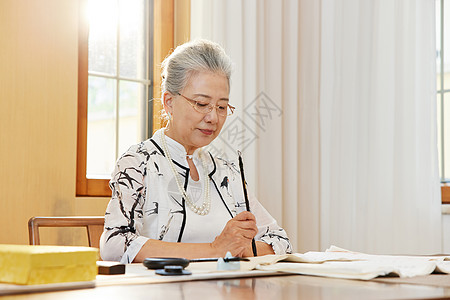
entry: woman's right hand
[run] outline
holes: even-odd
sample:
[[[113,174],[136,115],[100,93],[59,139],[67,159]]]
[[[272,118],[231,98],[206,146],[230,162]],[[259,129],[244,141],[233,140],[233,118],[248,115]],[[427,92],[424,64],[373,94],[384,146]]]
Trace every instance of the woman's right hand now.
[[[251,244],[253,239],[257,233],[257,229],[255,216],[251,213],[247,211],[244,211],[235,216],[233,219],[229,220],[219,236],[218,235],[211,244],[212,248],[217,251],[218,257],[224,257],[228,250],[234,257],[244,257],[253,256]]]

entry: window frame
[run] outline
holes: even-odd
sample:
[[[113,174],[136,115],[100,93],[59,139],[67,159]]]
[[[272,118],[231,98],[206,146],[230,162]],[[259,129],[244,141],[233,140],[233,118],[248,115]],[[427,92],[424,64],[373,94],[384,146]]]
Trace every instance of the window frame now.
[[[101,197],[108,197],[112,195],[108,185],[110,179],[94,179],[86,177],[87,147],[87,116],[88,94],[88,38],[89,30],[85,15],[83,13],[87,5],[87,0],[81,0],[80,5],[78,59],[78,101],[77,124],[77,146],[76,169],[76,196]],[[153,38],[153,72],[154,76],[153,89],[153,99],[160,99],[160,81],[159,66],[167,54],[174,46],[174,26],[175,0],[153,0],[153,15],[154,19]],[[159,113],[162,109],[160,101],[153,101],[153,129],[161,127],[160,122]],[[191,13],[188,9],[185,13]]]
[[[450,204],[450,186],[448,184],[444,183],[442,184],[441,185],[441,194],[442,204]]]

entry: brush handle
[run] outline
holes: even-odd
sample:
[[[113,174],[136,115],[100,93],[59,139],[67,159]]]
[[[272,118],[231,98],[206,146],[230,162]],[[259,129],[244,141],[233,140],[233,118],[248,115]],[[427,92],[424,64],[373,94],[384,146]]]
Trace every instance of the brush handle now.
[[[245,179],[243,163],[243,162],[240,150],[239,152],[238,150],[239,169],[240,167],[241,178],[243,187],[244,197],[246,208],[246,210],[250,212],[250,207],[248,197],[247,189],[247,185]],[[256,256],[257,256],[257,250],[255,240],[253,237],[252,242],[252,247],[253,255]]]

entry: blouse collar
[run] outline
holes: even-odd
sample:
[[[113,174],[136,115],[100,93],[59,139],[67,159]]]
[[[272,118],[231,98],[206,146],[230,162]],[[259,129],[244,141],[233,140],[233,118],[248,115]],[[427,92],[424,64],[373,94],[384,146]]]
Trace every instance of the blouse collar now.
[[[164,134],[164,132],[165,128],[162,128],[155,132],[155,134],[159,137],[155,140],[159,141],[160,137],[160,135],[164,135],[168,148],[173,159],[179,162],[182,162],[183,165],[187,165],[187,153],[185,148],[183,145]],[[201,148],[199,148],[194,151],[192,155],[193,159],[197,166],[197,162],[202,163],[198,160],[200,159],[200,155],[199,154],[201,150]]]

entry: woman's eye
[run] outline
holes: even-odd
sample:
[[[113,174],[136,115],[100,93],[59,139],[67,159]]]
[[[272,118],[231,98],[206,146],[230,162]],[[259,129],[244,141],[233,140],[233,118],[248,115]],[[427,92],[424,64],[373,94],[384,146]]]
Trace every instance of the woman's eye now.
[[[227,106],[218,106],[218,109],[221,111],[225,111],[227,108]]]
[[[196,105],[199,107],[205,107],[209,105],[206,103],[197,102]]]

